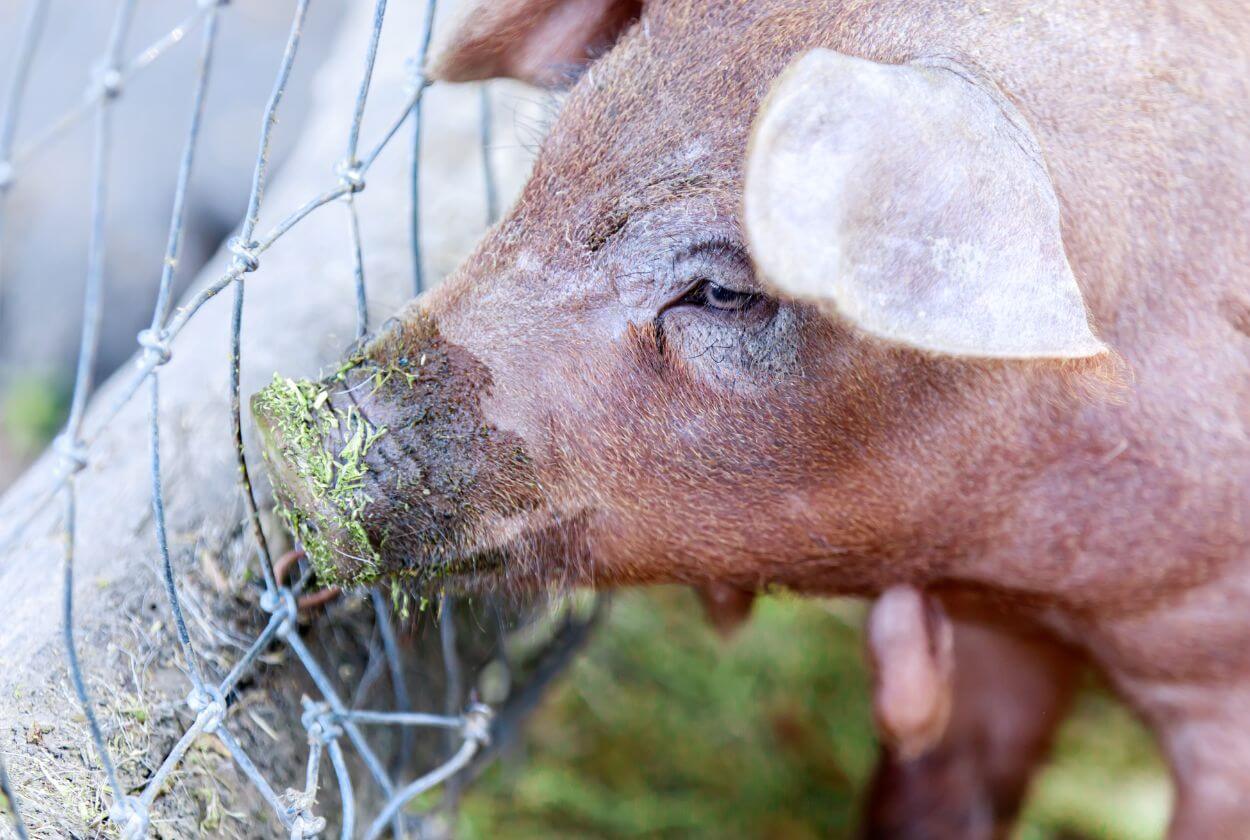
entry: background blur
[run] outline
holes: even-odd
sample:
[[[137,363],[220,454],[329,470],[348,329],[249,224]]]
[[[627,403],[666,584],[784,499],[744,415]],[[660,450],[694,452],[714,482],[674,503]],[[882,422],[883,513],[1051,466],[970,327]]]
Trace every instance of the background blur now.
[[[862,604],[771,596],[758,601],[752,620],[728,643],[710,631],[691,592],[668,589],[619,594],[600,633],[537,715],[522,743],[465,796],[460,826],[463,837],[841,837],[851,832],[859,797],[875,759],[860,635]],[[79,333],[87,231],[86,180],[90,157],[89,119],[36,153],[13,190],[0,249],[0,491],[41,451],[63,423]],[[156,70],[136,77],[120,102],[115,152],[126,160],[111,195],[106,311],[98,377],[104,377],[131,356],[136,334],[147,322],[160,264],[195,50],[170,50]],[[1054,759],[1037,785],[1018,838],[1153,838],[1162,836],[1171,796],[1157,752],[1129,714],[1092,681],[1060,736]],[[221,48],[205,121],[206,133],[191,198],[182,278],[191,278],[228,235],[244,209],[259,117],[288,24],[291,4],[240,0],[222,20]],[[113,3],[55,0],[24,110],[16,148],[81,97],[113,15]],[[513,84],[493,87],[496,136],[492,153],[506,187],[514,190],[542,131],[545,95]],[[463,230],[439,230],[481,210],[453,206],[481,199],[477,181],[460,194],[431,198],[427,263],[434,278],[444,275],[465,253],[473,237]],[[302,113],[316,65],[335,29],[337,0],[310,17],[303,63],[296,64],[287,114]],[[186,15],[190,4],[173,0],[140,1],[131,46],[147,43]],[[0,0],[0,64],[7,65],[25,3]],[[439,96],[428,103],[426,143],[438,144]],[[299,130],[288,124],[277,134],[278,161]]]

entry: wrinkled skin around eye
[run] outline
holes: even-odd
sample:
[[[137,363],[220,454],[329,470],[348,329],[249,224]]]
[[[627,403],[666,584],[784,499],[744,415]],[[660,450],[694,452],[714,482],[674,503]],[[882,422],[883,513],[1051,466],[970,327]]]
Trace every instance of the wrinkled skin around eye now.
[[[719,244],[680,260],[674,268],[679,278],[690,277],[689,289],[678,300],[662,309],[657,317],[657,329],[671,358],[693,369],[718,387],[757,389],[777,384],[779,379],[799,375],[797,324],[793,308],[761,293],[747,259],[735,248]]]

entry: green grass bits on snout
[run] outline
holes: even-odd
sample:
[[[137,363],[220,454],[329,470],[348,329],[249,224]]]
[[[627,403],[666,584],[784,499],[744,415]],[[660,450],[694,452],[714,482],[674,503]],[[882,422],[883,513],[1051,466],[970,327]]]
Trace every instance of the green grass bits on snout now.
[[[383,581],[417,587],[442,586],[450,577],[462,582],[500,576],[513,545],[525,547],[528,534],[517,535],[517,522],[543,502],[534,464],[518,434],[496,428],[484,414],[480,400],[491,388],[490,372],[472,354],[443,340],[433,325],[416,316],[383,333],[323,377],[308,381],[278,377],[251,400],[281,513],[325,584],[357,588]]]
[[[331,399],[330,385],[306,380],[294,380],[276,375],[272,383],[253,397],[252,406],[264,445],[266,459],[278,499],[277,509],[307,554],[323,584],[351,585],[366,583],[376,577],[380,556],[364,518],[371,499],[365,488],[370,470],[365,457],[387,430],[376,426],[349,400],[345,409]]]

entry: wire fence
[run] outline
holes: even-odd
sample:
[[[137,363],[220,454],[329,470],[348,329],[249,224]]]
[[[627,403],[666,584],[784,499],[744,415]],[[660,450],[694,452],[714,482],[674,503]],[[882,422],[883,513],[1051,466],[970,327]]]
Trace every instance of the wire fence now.
[[[42,509],[59,497],[65,531],[62,586],[63,639],[70,681],[113,800],[108,818],[123,838],[146,837],[161,792],[196,740],[209,734],[219,741],[292,839],[321,836],[328,822],[315,808],[323,774],[337,784],[341,838],[407,837],[406,805],[491,754],[491,740],[521,719],[583,641],[598,612],[568,615],[539,656],[528,685],[496,710],[475,701],[463,706],[464,681],[453,620],[440,623],[448,707],[440,714],[413,711],[404,686],[400,656],[385,597],[375,590],[370,598],[395,693],[393,711],[350,709],[299,633],[296,620],[308,575],[289,586],[271,554],[245,457],[240,391],[241,335],[246,279],[260,269],[264,253],[311,214],[335,201],[346,202],[354,283],[357,339],[368,332],[368,302],[359,218],[354,204],[373,162],[411,124],[411,235],[414,293],[423,291],[420,202],[422,103],[430,82],[423,74],[437,3],[427,0],[405,103],[373,145],[362,145],[361,131],[388,2],[375,0],[364,64],[336,181],[264,232],[257,230],[270,169],[271,137],[301,44],[310,0],[297,0],[280,65],[262,120],[246,213],[230,246],[227,270],[174,310],[174,283],[186,224],[188,187],[195,164],[222,15],[228,14],[227,0],[198,0],[186,19],[128,60],[122,53],[135,16],[136,0],[119,0],[97,74],[80,101],[19,146],[15,144],[22,105],[48,17],[48,0],[30,0],[13,53],[13,73],[0,116],[0,234],[4,229],[7,197],[29,161],[54,139],[80,121],[93,120],[88,253],[81,338],[69,417],[54,445],[60,462],[53,482],[11,529],[0,549],[14,544]],[[167,601],[190,688],[186,701],[194,720],[137,793],[127,794],[96,715],[78,656],[74,616],[75,476],[91,462],[93,442],[146,384],[148,395],[152,520]],[[212,677],[188,631],[166,530],[165,495],[162,485],[160,368],[172,358],[175,339],[208,301],[228,287],[233,291],[230,336],[230,412],[241,494],[264,590],[259,604],[269,615],[263,629],[223,678]],[[201,36],[188,125],[178,168],[166,248],[150,326],[137,335],[140,357],[106,405],[87,422],[104,302],[104,260],[107,244],[106,210],[112,172],[108,163],[116,106],[129,80],[198,30]],[[260,657],[274,646],[286,646],[319,691],[319,699],[304,698],[302,719],[308,747],[304,784],[282,794],[261,772],[232,730],[232,692],[253,672]],[[373,727],[433,728],[448,733],[448,753],[439,765],[408,781],[400,781],[372,749],[362,730]],[[353,751],[384,798],[376,814],[359,814],[346,751]],[[488,153],[491,136],[489,93],[483,87],[480,102],[482,151],[489,222],[497,214],[498,198]],[[22,805],[0,760],[0,784],[17,837],[28,838]],[[454,609],[449,597],[443,615]]]

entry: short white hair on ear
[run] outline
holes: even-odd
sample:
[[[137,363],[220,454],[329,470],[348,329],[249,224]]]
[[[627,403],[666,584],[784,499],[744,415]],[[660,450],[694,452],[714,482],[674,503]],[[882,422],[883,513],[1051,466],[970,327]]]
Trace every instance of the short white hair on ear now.
[[[1077,358],[1100,354],[1108,349],[1091,331],[1085,304],[1062,247],[1058,201],[1037,144],[1022,115],[994,86],[951,63],[886,65],[817,48],[798,59],[780,77],[756,118],[745,171],[744,220],[752,256],[765,281],[783,295],[818,303],[872,336],[930,352],[980,358]]]

